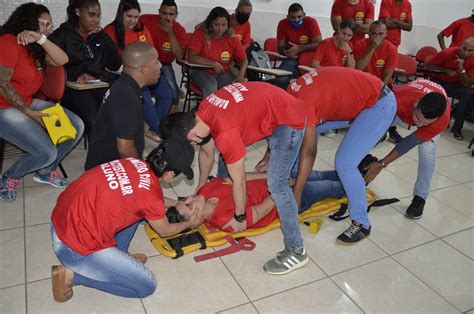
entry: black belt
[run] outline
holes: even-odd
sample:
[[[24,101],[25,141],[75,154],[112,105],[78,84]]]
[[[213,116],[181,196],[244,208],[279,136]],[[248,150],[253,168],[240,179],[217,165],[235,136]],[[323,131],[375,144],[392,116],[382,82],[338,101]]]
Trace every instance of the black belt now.
[[[383,86],[382,86],[378,100],[379,100],[388,95],[392,92],[390,88],[387,85],[383,84]]]

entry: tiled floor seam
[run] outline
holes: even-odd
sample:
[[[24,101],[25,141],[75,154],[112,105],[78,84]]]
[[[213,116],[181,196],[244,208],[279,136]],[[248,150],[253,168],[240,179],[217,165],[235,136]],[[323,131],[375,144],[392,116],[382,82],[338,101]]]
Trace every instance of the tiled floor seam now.
[[[223,260],[222,257],[219,257],[219,259],[233,279],[244,294],[248,301],[251,302],[253,302],[252,301],[247,294],[243,288],[233,274],[226,264]],[[213,249],[214,251],[216,250],[214,249]]]
[[[24,246],[24,272],[25,283],[24,287],[25,291],[25,313],[29,312],[28,303],[28,299],[27,278],[27,254],[26,233],[26,190],[25,186],[24,181],[24,179],[22,183],[23,187],[23,226]]]

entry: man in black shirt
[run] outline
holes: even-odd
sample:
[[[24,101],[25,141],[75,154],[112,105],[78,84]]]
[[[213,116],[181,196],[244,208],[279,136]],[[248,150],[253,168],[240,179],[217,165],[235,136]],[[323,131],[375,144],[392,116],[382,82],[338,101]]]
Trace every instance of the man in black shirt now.
[[[84,170],[88,170],[100,164],[122,158],[132,157],[141,159],[144,147],[144,126],[142,100],[142,87],[155,84],[159,78],[161,66],[156,49],[152,46],[143,42],[135,42],[125,48],[122,55],[123,73],[107,92],[104,98],[98,114],[96,123],[92,131],[90,144]]]

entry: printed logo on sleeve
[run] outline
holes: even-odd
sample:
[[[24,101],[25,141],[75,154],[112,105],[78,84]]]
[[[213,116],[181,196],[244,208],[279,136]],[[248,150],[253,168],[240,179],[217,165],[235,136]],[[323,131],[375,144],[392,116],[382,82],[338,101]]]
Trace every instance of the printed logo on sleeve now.
[[[165,51],[170,52],[171,50],[171,46],[170,42],[164,42],[162,45],[162,50]]]
[[[227,51],[223,51],[221,54],[221,60],[226,62],[230,60],[231,54]]]
[[[300,44],[307,44],[309,40],[309,37],[305,35],[302,35],[299,39]]]
[[[144,35],[140,35],[139,37],[139,41],[143,42],[147,42],[146,36]]]
[[[358,20],[363,20],[365,16],[364,13],[365,12],[359,12],[361,11],[355,13],[355,19]]]
[[[385,60],[383,59],[380,59],[376,60],[375,66],[378,68],[383,68],[385,64]]]

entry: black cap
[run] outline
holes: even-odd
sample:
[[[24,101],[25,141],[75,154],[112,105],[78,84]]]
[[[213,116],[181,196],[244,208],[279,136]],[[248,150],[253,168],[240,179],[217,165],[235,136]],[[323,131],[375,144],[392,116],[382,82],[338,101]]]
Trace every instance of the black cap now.
[[[182,172],[187,180],[192,180],[194,176],[194,173],[191,167],[192,163],[194,159],[195,151],[193,147],[186,139],[179,137],[170,137],[161,143],[160,146],[165,146],[163,154],[163,158],[167,163],[168,168]]]

